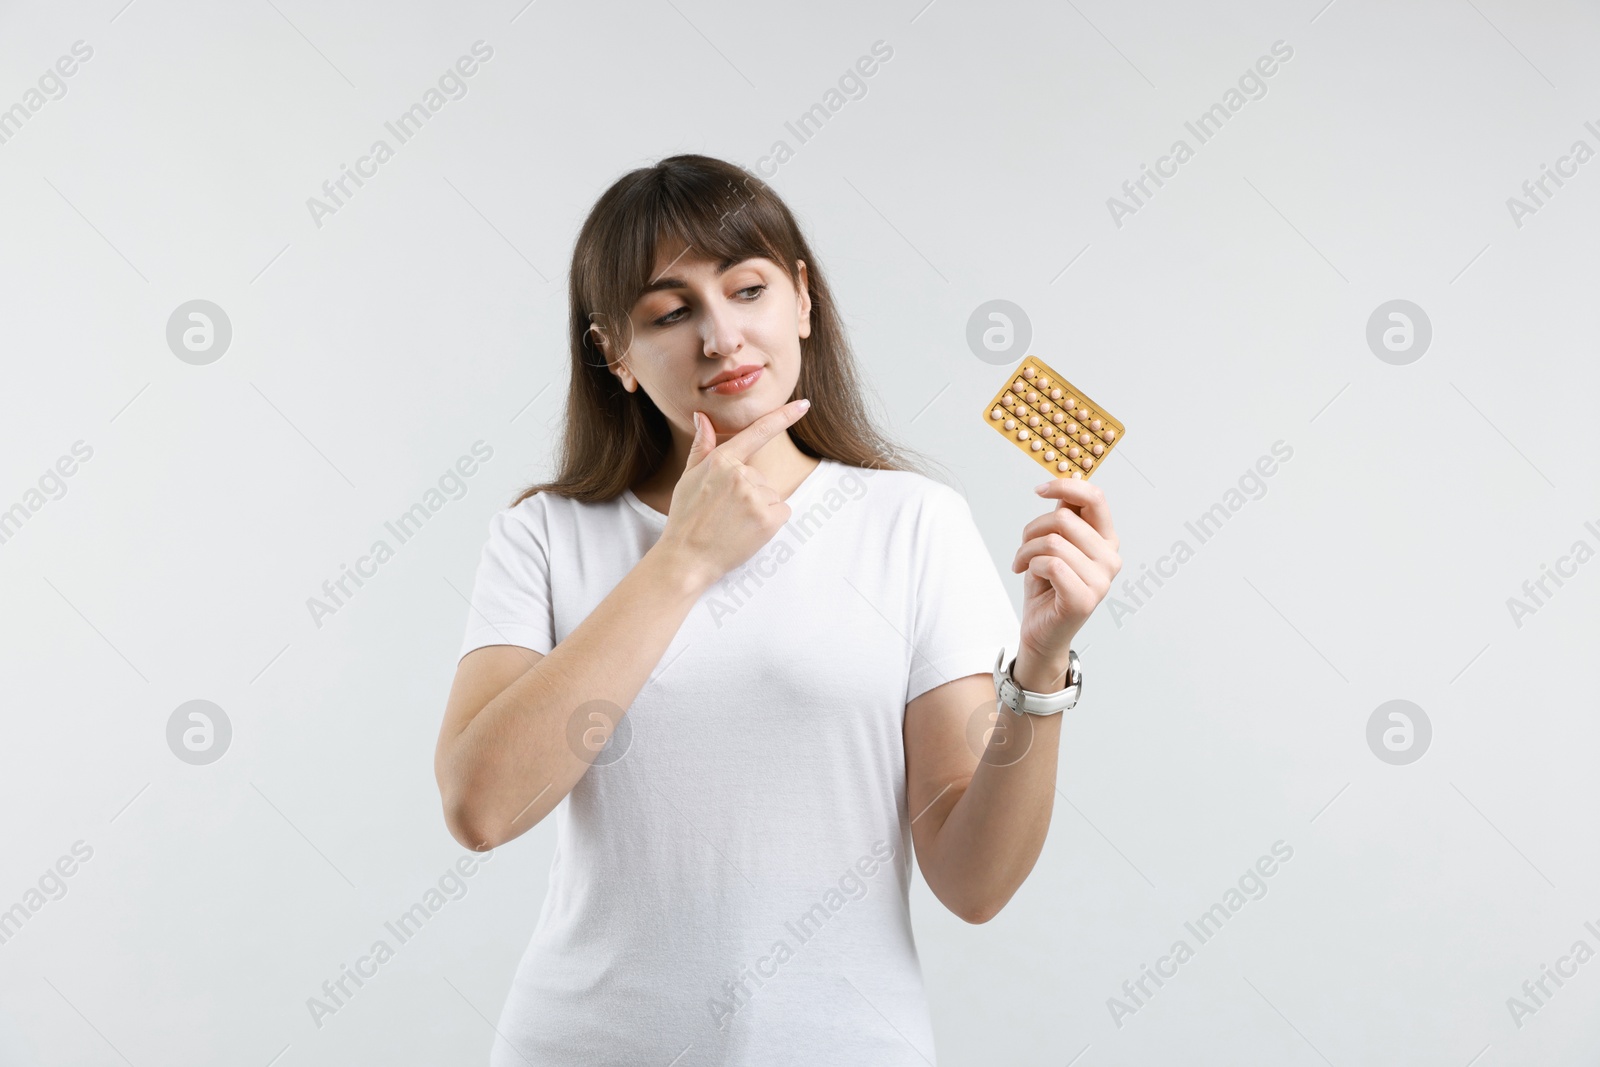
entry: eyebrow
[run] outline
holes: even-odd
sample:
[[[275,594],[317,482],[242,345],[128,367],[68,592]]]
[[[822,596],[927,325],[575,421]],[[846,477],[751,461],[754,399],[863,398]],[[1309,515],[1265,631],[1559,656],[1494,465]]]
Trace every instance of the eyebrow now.
[[[672,289],[687,288],[687,283],[682,279],[675,277],[665,277],[646,285],[640,290],[639,298],[651,292]],[[717,265],[716,272],[719,277],[735,266],[759,257],[749,256],[742,259],[727,258]]]

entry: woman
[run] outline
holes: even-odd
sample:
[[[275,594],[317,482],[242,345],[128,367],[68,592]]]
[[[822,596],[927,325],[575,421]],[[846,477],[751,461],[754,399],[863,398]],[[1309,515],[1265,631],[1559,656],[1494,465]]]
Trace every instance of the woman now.
[[[570,274],[571,379],[559,473],[494,516],[478,572],[467,633],[439,739],[435,766],[449,830],[470,849],[495,849],[558,810],[557,845],[546,900],[497,1027],[493,1065],[931,1064],[934,1044],[908,912],[911,844],[930,890],[965,921],[987,922],[1015,892],[1039,856],[1051,815],[1061,715],[1016,715],[997,706],[993,657],[1015,644],[1014,683],[1037,694],[1065,689],[1070,643],[1121,567],[1112,522],[1099,489],[1062,478],[1039,489],[1058,506],[1026,525],[1012,570],[1025,572],[1025,618],[1019,621],[961,495],[907,465],[868,415],[830,290],[790,211],[767,186],[736,165],[688,154],[627,174],[602,195],[579,233]]]

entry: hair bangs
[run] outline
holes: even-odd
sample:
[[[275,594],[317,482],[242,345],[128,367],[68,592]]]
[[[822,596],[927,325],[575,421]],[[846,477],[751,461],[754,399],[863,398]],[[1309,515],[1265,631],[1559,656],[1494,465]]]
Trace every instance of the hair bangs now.
[[[698,180],[664,180],[653,192],[650,217],[638,220],[641,232],[654,234],[649,253],[648,274],[638,288],[654,280],[655,262],[663,248],[677,248],[676,258],[691,256],[721,262],[738,262],[755,257],[768,258],[794,279],[796,270],[791,253],[779,236],[783,231],[782,221],[773,210],[771,200],[758,196],[743,183],[706,175],[697,175]]]

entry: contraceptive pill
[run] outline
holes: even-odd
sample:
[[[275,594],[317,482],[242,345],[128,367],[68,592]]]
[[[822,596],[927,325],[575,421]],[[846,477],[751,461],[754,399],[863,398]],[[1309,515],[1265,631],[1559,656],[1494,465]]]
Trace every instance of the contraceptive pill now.
[[[1125,433],[1124,425],[1037,357],[1029,355],[1010,376],[984,410],[984,420],[1054,477],[1086,478],[1108,457]]]

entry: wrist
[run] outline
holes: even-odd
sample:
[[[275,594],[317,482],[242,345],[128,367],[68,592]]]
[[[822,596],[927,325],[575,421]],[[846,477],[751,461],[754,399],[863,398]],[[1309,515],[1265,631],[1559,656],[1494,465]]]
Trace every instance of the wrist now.
[[[640,562],[677,593],[696,600],[716,583],[718,577],[693,556],[669,542],[660,539],[646,553]]]
[[[1044,693],[1054,693],[1066,688],[1070,659],[1070,646],[1060,652],[1059,657],[1043,657],[1024,646],[1018,650],[1011,676],[1020,688],[1033,692]]]

